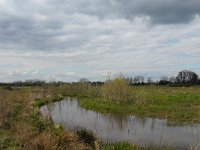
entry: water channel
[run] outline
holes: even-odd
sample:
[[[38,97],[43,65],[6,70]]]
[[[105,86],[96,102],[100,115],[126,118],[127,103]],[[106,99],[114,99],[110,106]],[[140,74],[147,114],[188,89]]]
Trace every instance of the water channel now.
[[[127,141],[134,144],[141,146],[147,147],[154,146],[163,146],[172,147],[187,148],[191,146],[191,145],[196,146],[200,144],[200,125],[180,126],[169,126],[166,124],[166,120],[162,120],[153,118],[142,118],[134,116],[117,115],[111,114],[103,114],[88,110],[80,107],[79,102],[76,98],[71,98],[67,97],[62,101],[48,104],[40,108],[41,113],[45,116],[46,115],[51,115],[52,119],[55,124],[61,124],[68,130],[74,130],[78,129],[83,128],[93,131],[102,141],[106,143],[110,143],[122,141]]]

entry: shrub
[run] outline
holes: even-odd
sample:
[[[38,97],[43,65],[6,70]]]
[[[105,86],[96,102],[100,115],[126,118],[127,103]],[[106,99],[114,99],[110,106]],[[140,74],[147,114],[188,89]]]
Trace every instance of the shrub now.
[[[131,93],[130,91],[130,87],[128,86],[128,82],[122,77],[118,77],[112,80],[109,80],[102,86],[101,95],[105,101],[106,100],[115,101],[115,102],[120,103],[128,102],[130,99],[131,98],[130,93]]]

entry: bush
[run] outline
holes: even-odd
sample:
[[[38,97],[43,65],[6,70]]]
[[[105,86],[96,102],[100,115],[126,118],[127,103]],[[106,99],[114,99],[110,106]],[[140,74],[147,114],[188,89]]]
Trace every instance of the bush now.
[[[131,91],[130,93],[130,87],[128,86],[128,82],[122,77],[118,77],[112,80],[107,81],[102,87],[101,92],[101,96],[102,96],[104,100],[108,100],[113,101],[119,103],[124,103],[129,101],[131,97],[130,95]]]

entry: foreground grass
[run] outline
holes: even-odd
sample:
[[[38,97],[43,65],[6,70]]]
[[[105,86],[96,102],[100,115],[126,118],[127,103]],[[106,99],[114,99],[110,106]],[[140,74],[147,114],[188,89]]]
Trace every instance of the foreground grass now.
[[[76,132],[66,131],[59,125],[54,125],[50,117],[44,118],[42,117],[39,111],[39,106],[41,106],[41,101],[39,101],[39,97],[47,102],[59,100],[62,98],[56,95],[51,95],[47,89],[35,87],[33,88],[19,88],[11,90],[6,90],[0,87],[0,145],[0,149],[4,150],[24,150],[58,150],[56,149],[63,150],[70,149],[74,150],[78,149],[83,150],[88,149],[92,149],[92,145],[84,142],[84,137],[80,136]]]
[[[133,95],[132,100],[127,103],[122,104],[114,102],[115,101],[104,100],[101,98],[89,97],[91,98],[81,98],[80,104],[84,108],[104,113],[128,114],[146,117],[155,117],[165,119],[167,119],[168,123],[173,124],[200,124],[200,87],[169,87],[153,86],[149,87],[148,85],[144,87],[132,87],[131,91]]]

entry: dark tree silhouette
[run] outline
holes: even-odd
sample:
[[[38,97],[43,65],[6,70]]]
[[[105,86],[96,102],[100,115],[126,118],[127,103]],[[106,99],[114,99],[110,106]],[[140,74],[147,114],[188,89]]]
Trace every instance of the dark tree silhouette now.
[[[195,72],[188,70],[182,70],[184,71],[180,71],[177,76],[176,79],[177,83],[186,84],[184,83],[194,84],[198,82],[198,76]]]
[[[161,77],[161,78],[159,82],[159,85],[165,85],[169,84],[169,82],[168,77],[165,76]]]

